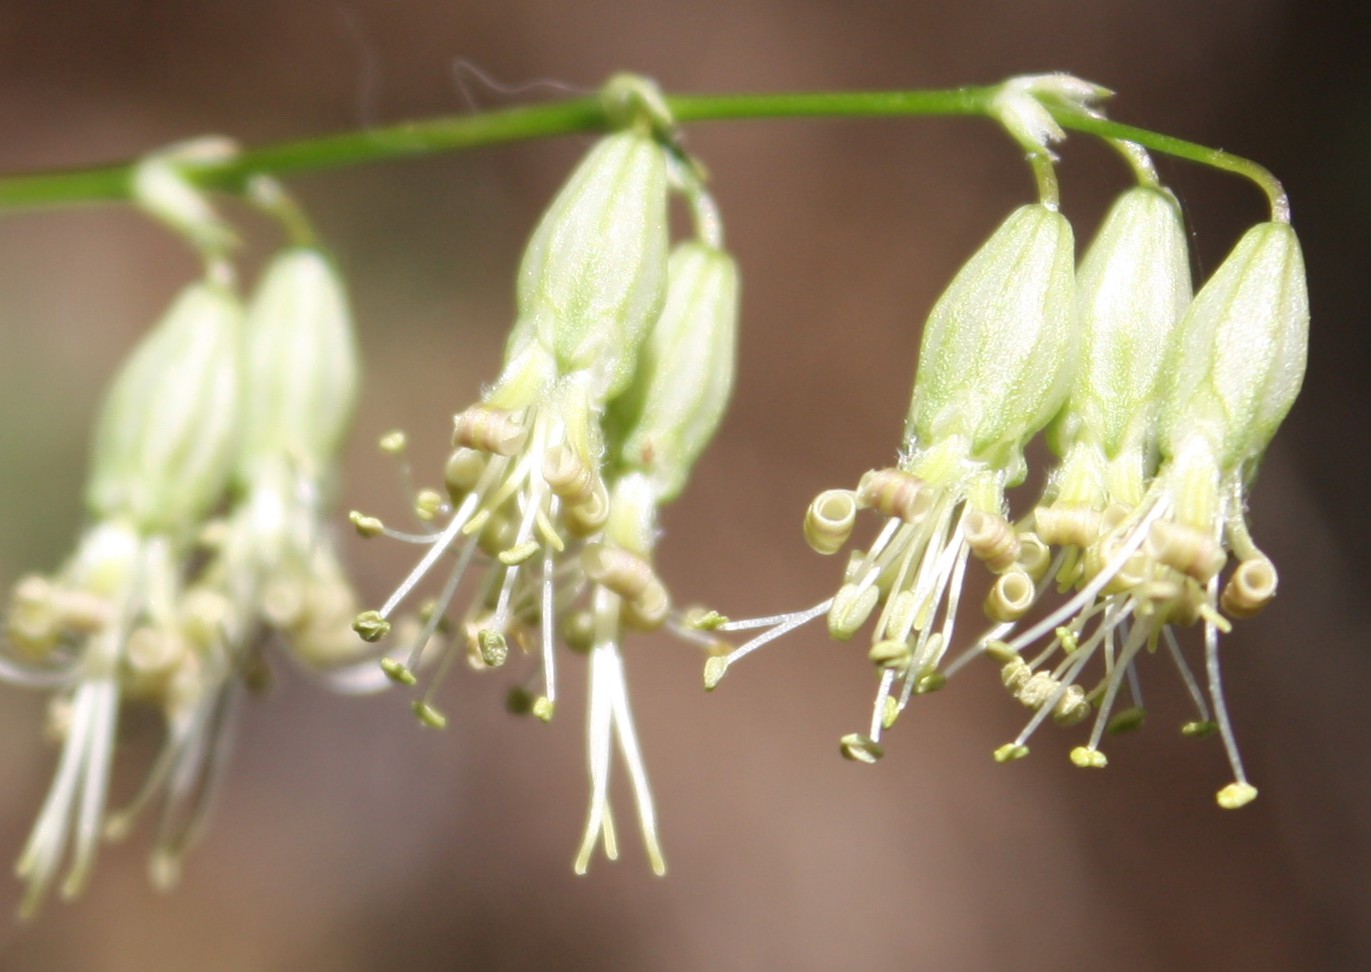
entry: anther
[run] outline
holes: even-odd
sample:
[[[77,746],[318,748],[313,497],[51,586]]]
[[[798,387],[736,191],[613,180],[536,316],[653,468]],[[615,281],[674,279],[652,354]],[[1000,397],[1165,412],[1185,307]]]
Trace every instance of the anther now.
[[[935,671],[929,671],[920,675],[914,682],[914,694],[921,695],[928,694],[939,690],[945,686],[947,678],[943,673]],[[889,699],[886,701],[894,701]]]
[[[1012,762],[1027,756],[1030,751],[1028,746],[1016,743],[1007,743],[994,750],[993,757],[995,761],[1002,764]]]
[[[584,502],[569,505],[565,513],[568,531],[577,537],[586,537],[599,531],[607,522],[610,510],[609,497],[602,482],[597,477],[589,496]]]
[[[804,535],[811,548],[822,555],[831,555],[843,547],[851,536],[858,508],[856,496],[851,490],[833,489],[820,493],[809,506],[804,521]]]
[[[449,495],[454,502],[460,502],[478,482],[487,465],[487,457],[479,451],[466,447],[460,447],[453,450],[449,457],[444,469],[444,482]]]
[[[540,721],[544,723],[549,723],[552,719],[555,713],[555,703],[550,699],[543,695],[539,695],[533,702],[530,710],[532,715]]]
[[[1220,605],[1225,613],[1236,619],[1245,619],[1255,616],[1274,598],[1277,586],[1277,573],[1271,561],[1263,557],[1244,561],[1234,570],[1223,590]]]
[[[1070,760],[1076,766],[1082,768],[1105,768],[1108,762],[1107,758],[1103,752],[1097,749],[1081,746],[1073,748],[1070,754]]]
[[[651,566],[643,558],[622,549],[598,542],[585,545],[581,553],[581,563],[586,575],[590,580],[603,586],[629,601],[637,599],[656,578]]]
[[[1132,707],[1120,711],[1111,717],[1105,729],[1111,734],[1119,734],[1133,731],[1139,729],[1145,721],[1145,710],[1140,707]]]
[[[378,446],[381,451],[390,455],[398,455],[404,452],[407,442],[405,432],[398,430],[393,430],[381,436],[378,442]]]
[[[380,660],[380,667],[387,678],[398,684],[411,687],[417,683],[417,679],[413,671],[406,665],[392,658],[385,657]]]
[[[1181,728],[1182,735],[1191,738],[1204,738],[1212,735],[1220,730],[1216,722],[1208,720],[1195,720],[1183,724]]]
[[[414,505],[415,513],[419,519],[425,522],[432,522],[442,512],[444,505],[444,500],[441,494],[431,489],[423,489],[416,495]]]
[[[926,514],[933,504],[933,495],[925,486],[924,481],[913,475],[894,468],[868,471],[860,480],[856,495],[857,504],[864,508],[872,508],[884,515],[898,518],[908,523],[915,523]]]
[[[453,444],[503,456],[513,456],[523,445],[527,437],[527,430],[516,421],[508,412],[481,406],[474,406],[455,416],[454,425]]]
[[[447,722],[447,717],[429,704],[421,700],[416,700],[412,705],[412,709],[415,715],[423,725],[431,728],[440,729],[446,728]]]
[[[703,682],[706,691],[713,691],[727,672],[728,666],[727,656],[717,655],[707,659],[704,668]]]
[[[908,668],[913,654],[911,646],[904,640],[887,639],[874,643],[868,654],[869,660],[878,667],[901,672]]]
[[[1222,788],[1216,795],[1216,801],[1221,808],[1230,810],[1241,808],[1254,800],[1258,794],[1257,789],[1250,784],[1243,782],[1234,782]]]
[[[827,617],[830,636],[837,640],[848,640],[865,622],[876,605],[879,598],[879,591],[873,586],[860,587],[856,584],[849,583],[844,585],[835,596]]]
[[[854,733],[843,736],[840,741],[840,751],[844,758],[853,761],[872,765],[884,755],[883,747],[868,736]]]
[[[391,631],[391,625],[378,611],[370,610],[359,613],[352,622],[352,628],[363,640],[369,643],[374,643],[384,638]]]
[[[1067,727],[1078,724],[1088,717],[1092,709],[1091,704],[1086,700],[1084,691],[1079,685],[1071,685],[1066,688],[1053,709],[1052,716],[1054,723],[1060,726]]]
[[[501,666],[507,661],[509,652],[507,640],[503,634],[489,629],[482,629],[477,632],[477,646],[480,659],[488,668],[497,668]]]
[[[379,518],[368,516],[354,510],[349,513],[348,517],[349,521],[360,536],[367,538],[377,536],[383,532],[384,526]]]
[[[982,561],[993,573],[1003,573],[1014,565],[1019,554],[1019,538],[1013,527],[1004,517],[994,513],[980,510],[972,510],[965,518],[963,532],[972,554]]]

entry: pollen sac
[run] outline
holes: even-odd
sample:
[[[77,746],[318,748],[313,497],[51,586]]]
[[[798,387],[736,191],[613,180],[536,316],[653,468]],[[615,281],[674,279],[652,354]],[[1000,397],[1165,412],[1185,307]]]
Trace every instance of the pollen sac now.
[[[316,248],[298,247],[278,255],[266,270],[249,306],[244,337],[245,384],[249,390],[243,404],[243,436],[239,474],[250,476],[253,464],[286,455],[294,462],[309,464],[303,474],[316,475],[330,467],[350,424],[356,397],[359,371],[350,310],[342,282],[330,259]]]
[[[96,428],[92,472],[87,493],[88,508],[98,519],[125,516],[146,532],[184,533],[195,526],[224,493],[235,456],[240,403],[239,346],[243,315],[237,298],[221,285],[205,282],[188,286],[125,362],[108,393]]]
[[[665,304],[640,352],[630,387],[612,405],[612,420],[628,431],[620,450],[624,463],[649,474],[663,503],[679,495],[698,456],[712,438],[722,418],[733,384],[739,289],[736,265],[728,254],[703,242],[689,241],[674,248],[668,266],[668,284]]]
[[[1018,208],[962,268],[932,310],[924,330],[913,397],[906,426],[906,440],[927,444],[953,440],[965,441],[972,457],[1007,471],[1010,485],[1020,482],[1027,471],[1022,456],[1022,445],[1052,418],[1063,403],[1076,362],[1078,343],[1074,321],[1074,244],[1070,226],[1062,215],[1038,203]]]
[[[1182,323],[1166,399],[1163,423],[1163,451],[1173,456],[1181,452],[1188,436],[1204,437],[1225,471],[1255,464],[1291,406],[1302,383],[1306,364],[1309,312],[1303,257],[1293,229],[1288,223],[1269,222],[1250,228],[1194,299]]]
[[[596,145],[552,203],[527,246],[519,272],[518,317],[507,346],[507,363],[515,361],[531,344],[540,347],[561,374],[585,372],[592,376],[593,398],[603,402],[623,391],[631,379],[637,352],[661,308],[667,284],[667,165],[663,148],[646,134],[626,130],[606,137]]]

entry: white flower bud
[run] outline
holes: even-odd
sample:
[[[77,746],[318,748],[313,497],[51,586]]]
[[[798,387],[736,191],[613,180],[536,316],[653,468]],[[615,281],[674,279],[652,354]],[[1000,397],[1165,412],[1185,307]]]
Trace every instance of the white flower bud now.
[[[243,437],[237,473],[247,479],[256,464],[284,459],[303,467],[301,474],[315,478],[330,465],[349,424],[356,396],[358,366],[347,297],[337,273],[325,254],[310,248],[296,248],[279,255],[267,268],[250,305],[246,321],[244,363]]]
[[[1049,441],[1060,455],[1079,440],[1101,450],[1112,459],[1129,450],[1151,455],[1155,450],[1163,386],[1176,329],[1192,297],[1186,236],[1179,208],[1170,193],[1153,187],[1136,187],[1124,193],[1113,206],[1076,272],[1077,304],[1084,354],[1064,410],[1049,432]]]
[[[86,500],[93,514],[100,518],[129,517],[142,531],[175,533],[190,530],[220,498],[226,486],[235,451],[239,403],[239,343],[242,312],[237,298],[222,286],[201,282],[185,289],[160,322],[143,339],[124,364],[108,393],[96,431],[92,473]]]
[[[514,360],[534,341],[552,356],[561,375],[584,371],[593,374],[594,396],[604,401],[621,392],[631,379],[636,353],[661,308],[666,282],[667,226],[666,214],[667,170],[664,150],[650,138],[630,131],[605,137],[585,159],[547,211],[527,247],[520,270],[518,292],[519,318],[509,340],[506,360]]]
[[[955,439],[965,442],[969,456],[1007,471],[1010,483],[1021,480],[1025,472],[1022,445],[1054,416],[1064,400],[1078,351],[1074,310],[1073,236],[1065,217],[1039,203],[1017,209],[965,264],[934,307],[925,326],[914,391],[905,433],[908,444],[926,447]]]
[[[659,502],[668,502],[680,493],[694,463],[717,429],[732,388],[738,306],[738,279],[736,265],[729,255],[702,242],[688,242],[677,247],[670,257],[667,299],[661,314],[642,349],[631,387],[615,402],[614,417],[627,430],[619,460],[628,467],[645,471],[655,487]]]
[[[1294,401],[1303,379],[1306,364],[1309,312],[1304,266],[1299,243],[1290,224],[1268,221],[1249,230],[1197,295],[1181,325],[1163,417],[1163,452],[1178,455],[1187,437],[1200,436],[1208,443],[1223,470],[1234,470],[1259,458]]]

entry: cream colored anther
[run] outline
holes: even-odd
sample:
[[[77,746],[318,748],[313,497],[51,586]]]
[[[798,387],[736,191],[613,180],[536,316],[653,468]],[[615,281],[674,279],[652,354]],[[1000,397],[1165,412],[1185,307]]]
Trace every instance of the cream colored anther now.
[[[1276,593],[1278,579],[1276,570],[1270,560],[1262,557],[1244,561],[1239,564],[1225,586],[1221,598],[1221,609],[1232,618],[1243,619],[1255,616],[1273,599]]]
[[[1206,583],[1223,567],[1226,557],[1222,549],[1214,539],[1191,527],[1164,520],[1157,520],[1151,525],[1145,547],[1148,553],[1163,564],[1189,576],[1202,584]]]
[[[624,550],[601,543],[590,543],[585,546],[581,554],[582,567],[590,580],[607,588],[626,600],[634,601],[657,579],[651,567],[644,559]]]
[[[1035,586],[1031,576],[1019,570],[1011,570],[998,578],[988,594],[984,604],[984,611],[989,618],[1000,623],[1015,621],[1022,617],[1033,605],[1035,598]]]
[[[472,448],[462,446],[455,449],[450,455],[444,469],[444,482],[450,496],[454,502],[459,502],[477,483],[487,464],[487,456]]]
[[[1013,527],[1003,516],[988,511],[974,510],[967,514],[964,522],[963,533],[973,555],[980,559],[993,573],[1001,573],[1013,567],[1019,554],[1019,538]]]
[[[820,493],[809,506],[804,520],[804,535],[811,548],[820,554],[829,555],[835,553],[845,545],[852,533],[858,507],[856,495],[850,490],[831,489]]]
[[[860,587],[856,584],[849,583],[840,588],[834,598],[827,616],[828,627],[830,636],[837,640],[848,640],[864,624],[879,600],[879,591],[873,586]]]
[[[932,506],[933,496],[921,478],[894,468],[868,471],[862,478],[856,492],[857,504],[862,507],[874,509],[884,515],[898,518],[908,523],[915,523],[924,516]]]
[[[513,455],[521,448],[527,437],[527,430],[516,421],[508,412],[479,406],[474,406],[455,416],[454,425],[453,444],[503,456]]]

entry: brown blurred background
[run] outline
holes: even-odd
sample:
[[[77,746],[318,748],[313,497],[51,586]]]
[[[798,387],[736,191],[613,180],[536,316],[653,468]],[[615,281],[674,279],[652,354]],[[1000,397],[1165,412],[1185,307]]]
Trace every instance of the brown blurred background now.
[[[105,851],[86,897],[25,927],[0,922],[0,970],[740,969],[1351,969],[1371,967],[1367,807],[1371,793],[1361,711],[1371,677],[1356,567],[1366,540],[1367,290],[1371,99],[1365,34],[1334,3],[1022,0],[962,4],[743,0],[727,3],[506,2],[3,0],[0,4],[0,172],[91,163],[129,156],[199,133],[225,133],[251,144],[558,95],[551,85],[513,96],[473,78],[462,58],[509,86],[545,77],[580,91],[619,69],[642,70],[678,92],[929,87],[993,81],[1019,72],[1067,69],[1117,89],[1114,117],[1257,157],[1286,179],[1309,267],[1314,333],[1306,391],[1268,456],[1253,504],[1254,529],[1283,572],[1279,603],[1225,641],[1228,696],[1260,800],[1232,815],[1212,803],[1227,774],[1218,743],[1181,740],[1182,690],[1164,662],[1143,665],[1150,726],[1112,744],[1107,773],[1080,774],[1065,759],[1078,734],[1044,729],[1029,760],[1000,768],[988,756],[1023,720],[988,668],[973,669],[906,715],[876,769],[840,761],[835,740],[864,724],[874,680],[859,646],[834,647],[815,630],[754,657],[709,698],[699,690],[699,657],[654,638],[630,645],[628,666],[671,873],[653,880],[635,838],[628,793],[616,789],[625,854],[578,880],[569,869],[585,809],[580,668],[564,664],[568,701],[550,728],[503,714],[504,676],[461,673],[446,685],[447,733],[421,732],[399,696],[341,700],[285,670],[270,696],[248,700],[214,824],[175,895],[157,895],[144,880],[146,833]],[[986,122],[955,120],[724,123],[690,128],[689,143],[709,165],[745,285],[739,388],[731,418],[667,521],[660,566],[681,600],[708,602],[738,616],[795,608],[827,596],[838,566],[807,553],[797,527],[808,498],[895,456],[922,316],[953,270],[1033,185],[1009,143]],[[400,489],[371,444],[387,428],[409,429],[420,474],[440,463],[451,416],[496,372],[522,239],[588,139],[569,139],[299,178],[293,184],[348,272],[369,370],[343,503],[385,515],[400,511]],[[195,267],[178,243],[121,207],[97,207],[0,217],[0,582],[60,563],[81,525],[80,495],[92,410],[117,360]],[[41,698],[0,689],[0,859],[17,854],[48,784],[56,753],[40,741]],[[1241,181],[1164,160],[1162,170],[1187,205],[1202,273],[1263,213],[1261,196]],[[1084,241],[1127,174],[1109,153],[1079,137],[1063,149],[1064,207]],[[380,600],[408,563],[411,551],[378,542],[349,548],[369,601]],[[158,742],[152,721],[130,719],[118,775],[125,794]],[[257,260],[276,240],[273,228],[242,211]],[[17,903],[18,884],[0,885],[0,917]]]

